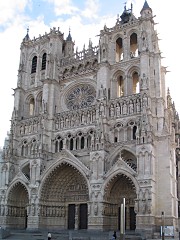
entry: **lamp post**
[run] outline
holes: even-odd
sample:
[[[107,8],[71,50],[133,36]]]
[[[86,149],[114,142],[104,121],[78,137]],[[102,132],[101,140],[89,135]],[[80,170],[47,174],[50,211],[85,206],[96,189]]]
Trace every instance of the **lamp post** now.
[[[125,198],[123,198],[123,203],[121,205],[121,218],[120,221],[121,219],[120,224],[120,240],[125,240]]]
[[[162,240],[166,239],[165,238],[164,226],[165,222],[164,212],[161,213],[162,227]]]

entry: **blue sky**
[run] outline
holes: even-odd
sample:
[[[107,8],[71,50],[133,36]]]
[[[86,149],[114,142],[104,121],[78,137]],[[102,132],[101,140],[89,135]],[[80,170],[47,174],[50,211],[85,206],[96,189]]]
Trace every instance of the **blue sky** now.
[[[1,112],[0,125],[0,146],[3,146],[5,136],[10,127],[10,121],[13,108],[13,92],[12,88],[16,88],[17,80],[17,72],[19,63],[20,49],[20,44],[26,33],[28,26],[30,38],[37,37],[41,34],[48,32],[51,27],[60,27],[60,31],[67,36],[70,28],[73,39],[80,50],[85,43],[87,47],[90,37],[94,45],[98,45],[98,37],[96,37],[105,24],[110,28],[115,24],[117,15],[123,13],[124,5],[126,1],[129,8],[132,1],[133,5],[133,11],[136,17],[140,17],[140,12],[144,4],[144,0],[129,0],[125,1],[119,0],[5,0],[7,1],[0,0],[0,50],[1,56],[0,60],[1,72],[0,105]],[[160,41],[159,42],[163,57],[162,61],[164,66],[168,66],[169,73],[166,76],[166,84],[170,89],[172,97],[175,102],[177,110],[180,114],[180,109],[179,90],[180,86],[179,71],[179,60],[180,52],[179,43],[177,35],[177,29],[179,29],[179,18],[180,0],[171,0],[171,2],[162,0],[147,0],[155,16],[156,28],[159,34]]]

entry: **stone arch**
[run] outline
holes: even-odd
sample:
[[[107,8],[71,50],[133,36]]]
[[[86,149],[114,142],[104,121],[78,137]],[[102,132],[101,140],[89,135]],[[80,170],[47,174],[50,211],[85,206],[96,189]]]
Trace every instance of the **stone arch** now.
[[[121,142],[125,140],[124,137],[124,122],[122,121],[118,121],[114,126],[114,142]]]
[[[31,94],[27,96],[25,100],[25,116],[27,117],[35,115],[35,98],[33,94]]]
[[[37,67],[37,56],[38,56],[37,52],[35,52],[33,51],[30,56],[29,59],[29,64],[30,62],[28,69],[29,67],[29,73],[31,74],[36,73]],[[34,66],[35,68],[34,70],[32,64],[33,66],[33,62],[36,57],[36,66]]]
[[[40,188],[39,192],[40,200],[40,207],[41,209],[40,214],[40,218],[42,218],[42,223],[45,218],[50,220],[45,221],[47,225],[44,227],[56,227],[64,229],[68,228],[69,206],[75,205],[78,210],[81,204],[87,204],[89,200],[89,184],[87,180],[87,170],[77,159],[76,163],[69,159],[63,158],[47,170],[44,174]],[[79,219],[80,216],[77,216],[79,214],[77,210],[76,216]],[[57,224],[57,217],[59,217],[59,220]]]
[[[122,36],[118,34],[114,39],[116,46],[116,62],[119,62],[123,60],[123,36]]]
[[[21,149],[19,153],[19,155],[24,157],[28,156],[29,152],[29,143],[27,139],[28,138],[24,138],[21,142],[21,147],[20,145]],[[26,124],[25,126],[25,132],[26,130]]]
[[[47,50],[43,49],[40,54],[40,58],[41,60],[40,65],[41,63],[41,68],[39,69],[44,70],[46,69],[47,57]]]
[[[107,172],[108,170],[108,169],[116,163],[119,157],[121,157],[125,160],[129,159],[125,157],[128,156],[126,155],[130,156],[128,155],[134,156],[133,158],[135,161],[135,158],[137,163],[137,159],[136,154],[131,148],[124,146],[118,146],[118,148],[117,146],[112,154],[110,154],[107,166]],[[122,155],[125,154],[126,156]]]
[[[112,98],[114,98],[121,97],[125,95],[125,73],[123,71],[117,70],[113,75],[111,83],[111,94]]]
[[[135,230],[136,224],[135,203],[135,202],[137,198],[137,194],[139,190],[139,186],[137,180],[128,172],[122,169],[118,169],[116,170],[111,172],[107,177],[103,185],[102,192],[103,192],[104,202],[102,209],[103,209],[103,214],[106,221],[109,226],[109,229],[113,230],[115,228],[119,229],[120,221],[119,222],[120,216],[121,203],[123,202],[123,198],[125,198],[126,202],[126,229],[129,230]]]
[[[36,99],[36,113],[38,114],[42,113],[43,109],[43,102],[42,95],[42,91],[41,91],[37,94]]]
[[[132,118],[128,120],[127,125],[127,140],[132,141],[130,140],[135,140],[136,138],[137,121],[137,120]]]
[[[139,34],[137,30],[135,29],[131,29],[127,34],[128,37],[127,38],[129,42],[130,56],[130,58],[133,58],[138,56],[139,40]]]
[[[7,217],[8,227],[13,228],[21,228],[19,229],[26,228],[27,226],[27,211],[29,203],[29,194],[27,186],[21,180],[17,180],[13,182],[12,183],[8,190],[7,195],[7,204],[5,209],[5,213]]]
[[[59,133],[55,136],[54,141],[54,148],[55,152],[54,150],[55,153],[59,152],[63,149],[63,145],[64,137],[60,134]]]
[[[135,94],[139,93],[140,89],[139,82],[140,84],[140,77],[139,79],[140,73],[139,67],[135,66],[134,66],[132,67],[128,70],[128,77],[129,75],[128,79],[129,83],[128,82],[129,90],[128,88],[129,94]]]

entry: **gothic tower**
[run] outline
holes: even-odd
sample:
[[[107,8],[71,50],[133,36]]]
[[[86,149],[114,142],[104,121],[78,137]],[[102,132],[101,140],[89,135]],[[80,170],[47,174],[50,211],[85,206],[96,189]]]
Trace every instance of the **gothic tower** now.
[[[138,18],[133,14],[133,6],[128,10],[125,5],[122,15],[118,16],[115,24],[111,29],[106,26],[100,31],[99,46],[94,47],[90,39],[88,48],[81,51],[74,51],[74,44],[70,31],[66,40],[59,29],[54,28],[38,38],[30,39],[28,31],[22,42],[17,87],[14,91],[14,110],[12,115],[9,139],[4,146],[3,159],[0,163],[1,174],[0,189],[0,225],[9,228],[18,228],[37,229],[41,228],[64,229],[118,230],[120,225],[120,207],[124,197],[126,201],[126,229],[144,233],[148,238],[160,232],[162,212],[165,212],[166,225],[173,226],[175,236],[178,228],[178,209],[179,177],[178,173],[180,154],[179,148],[180,130],[179,118],[171,99],[170,93],[166,94],[165,79],[166,69],[161,64],[161,54],[158,44],[158,39],[152,10],[146,0]]]

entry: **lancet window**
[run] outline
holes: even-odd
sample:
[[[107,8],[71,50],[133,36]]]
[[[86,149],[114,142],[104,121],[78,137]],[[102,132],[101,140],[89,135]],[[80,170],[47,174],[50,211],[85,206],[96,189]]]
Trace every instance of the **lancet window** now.
[[[47,55],[45,52],[42,57],[42,63],[41,70],[45,70],[46,69],[46,65]]]
[[[35,73],[37,68],[37,56],[34,56],[32,60],[31,73]]]
[[[139,84],[139,74],[136,72],[135,71],[132,75],[133,87],[133,94],[139,93],[139,87],[140,89]]]
[[[29,102],[29,115],[32,116],[34,115],[35,107],[35,103],[34,98],[31,98]]]
[[[138,34],[135,33],[131,34],[130,39],[130,54],[131,58],[139,56],[138,55],[138,46],[137,35]]]
[[[116,41],[116,62],[121,62],[119,61],[123,60],[123,43],[122,38],[119,37]]]
[[[122,76],[119,76],[117,79],[117,96],[119,97],[124,96],[124,81]]]

